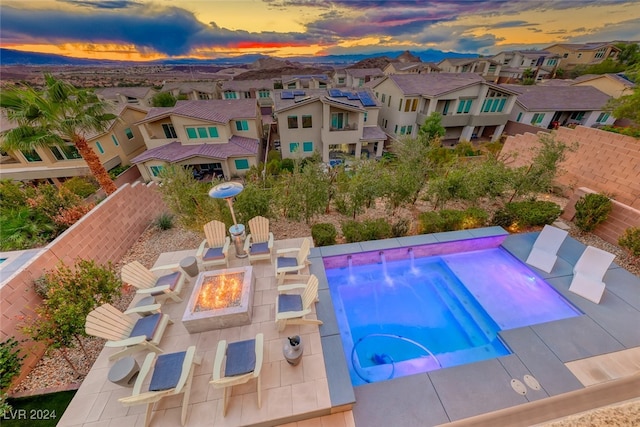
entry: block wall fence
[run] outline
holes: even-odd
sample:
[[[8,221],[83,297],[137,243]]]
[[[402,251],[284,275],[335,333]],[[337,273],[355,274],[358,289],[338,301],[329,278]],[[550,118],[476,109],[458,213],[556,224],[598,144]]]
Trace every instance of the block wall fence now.
[[[550,134],[557,139],[569,145],[578,144],[577,150],[566,153],[566,158],[556,179],[557,184],[569,199],[562,217],[571,221],[575,214],[575,202],[583,195],[590,192],[606,193],[612,195],[614,200],[613,210],[606,221],[594,230],[594,234],[609,242],[617,245],[618,237],[629,227],[640,226],[640,140],[627,136],[590,128],[578,126],[574,129],[562,127]],[[507,163],[515,167],[529,164],[533,156],[534,149],[539,145],[538,138],[548,132],[540,132],[536,134],[529,133],[507,137],[501,155],[513,158]]]
[[[1,341],[13,336],[19,341],[27,338],[20,331],[21,318],[33,315],[33,310],[43,301],[34,291],[33,282],[46,271],[53,270],[61,261],[72,268],[77,258],[94,260],[101,265],[110,262],[117,263],[156,217],[167,210],[155,183],[136,182],[132,185],[125,184],[57,238],[45,247],[12,276],[6,279],[6,283],[0,288],[0,323]],[[44,353],[44,347],[28,339],[20,345],[26,357],[21,374],[15,381],[20,381],[33,369]]]

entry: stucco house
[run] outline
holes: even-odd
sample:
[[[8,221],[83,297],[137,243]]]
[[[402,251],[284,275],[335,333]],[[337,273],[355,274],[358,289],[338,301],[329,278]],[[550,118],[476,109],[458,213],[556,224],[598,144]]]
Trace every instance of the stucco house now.
[[[528,69],[533,70],[533,79],[538,80],[552,77],[559,63],[559,55],[551,52],[534,50],[515,50],[511,51],[504,51],[494,55],[491,59],[501,65],[498,83],[507,83],[523,79],[523,73]]]
[[[325,89],[332,86],[332,79],[326,74],[303,75],[297,74],[299,75],[284,75],[281,77],[282,89]]]
[[[605,93],[591,86],[540,86],[500,85],[507,89],[518,93],[516,104],[511,112],[510,120],[547,129],[567,125],[580,125],[588,127],[614,124],[615,119],[605,110],[605,106],[611,97]]]
[[[315,152],[320,154],[324,162],[332,164],[339,159],[351,156],[355,158],[381,156],[386,135],[377,124],[380,107],[372,92],[366,89],[355,90],[334,88],[326,90],[282,90],[276,95],[275,112],[281,144],[282,158],[298,158],[311,156]]]
[[[379,68],[349,68],[344,70],[345,72],[345,81],[344,86],[349,88],[356,89],[361,87],[365,85],[365,83],[384,77],[383,71]]]
[[[439,67],[434,63],[432,62],[398,62],[390,62],[383,70],[384,75],[397,74],[421,74],[426,73],[437,72],[441,71]]]
[[[497,83],[502,65],[490,58],[446,58],[437,63],[437,65],[442,73],[474,73],[480,75],[486,80]]]
[[[170,92],[176,99],[191,100],[205,100],[220,99],[220,92],[218,83],[215,80],[210,82],[168,82],[164,84],[160,92]]]
[[[152,107],[152,97],[159,92],[151,87],[109,87],[107,88],[96,88],[94,91],[99,100],[118,105],[138,105],[144,107]]]
[[[560,67],[564,70],[571,70],[580,65],[588,66],[600,63],[607,59],[616,59],[621,51],[620,48],[609,42],[594,42],[590,43],[560,43],[551,45],[543,49],[544,50],[558,55],[560,59]]]
[[[88,165],[80,155],[72,143],[68,142],[65,146],[39,147],[31,151],[21,150],[2,153],[0,160],[0,173],[3,179],[9,179],[19,181],[45,180],[56,185],[71,177],[91,175]],[[93,149],[106,169],[110,170],[120,165],[131,165],[131,158],[141,153],[146,148],[142,134],[134,124],[146,116],[148,109],[135,105],[125,104],[113,106],[112,113],[119,117],[111,121],[105,132],[85,134],[86,140]],[[7,120],[3,113],[1,129],[6,130],[16,127],[13,123]]]
[[[416,136],[419,128],[430,114],[437,112],[442,115],[442,124],[446,130],[445,139],[461,141],[469,141],[480,136],[495,140],[500,137],[516,99],[516,91],[488,82],[477,73],[462,73],[397,74],[388,76],[373,86],[373,90],[381,105],[379,120],[381,127],[390,137],[395,138],[403,135]]]
[[[633,94],[636,84],[629,80],[622,74],[617,74],[609,73],[607,74],[598,75],[590,74],[580,76],[574,79],[572,85],[577,86],[591,86],[596,88],[614,98]]]
[[[252,166],[257,165],[260,160],[262,131],[260,112],[255,99],[232,100],[178,101],[174,107],[152,108],[144,119],[137,123],[147,148],[145,152],[133,158],[132,162],[138,166],[144,180],[157,180],[161,170],[168,165],[175,164],[194,169],[194,175],[208,174],[227,179],[244,174]]]

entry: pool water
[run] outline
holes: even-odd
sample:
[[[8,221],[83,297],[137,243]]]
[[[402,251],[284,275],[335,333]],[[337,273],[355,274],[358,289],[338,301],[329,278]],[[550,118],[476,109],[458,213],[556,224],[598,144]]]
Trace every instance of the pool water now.
[[[404,248],[325,258],[325,269],[353,386],[484,360],[510,354],[509,350],[497,335],[499,331],[576,316],[581,314],[542,279],[500,246],[452,253],[451,244],[442,244],[444,255],[420,256],[439,251],[437,244],[424,247]]]

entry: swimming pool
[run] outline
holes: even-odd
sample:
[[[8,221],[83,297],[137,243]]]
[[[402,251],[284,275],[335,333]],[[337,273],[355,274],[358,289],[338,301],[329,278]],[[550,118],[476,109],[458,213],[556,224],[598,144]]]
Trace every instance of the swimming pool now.
[[[581,313],[529,268],[499,246],[500,238],[475,239],[356,253],[323,258],[328,283],[352,384],[357,385],[484,360],[510,354],[509,350],[498,335],[498,331],[577,316]]]

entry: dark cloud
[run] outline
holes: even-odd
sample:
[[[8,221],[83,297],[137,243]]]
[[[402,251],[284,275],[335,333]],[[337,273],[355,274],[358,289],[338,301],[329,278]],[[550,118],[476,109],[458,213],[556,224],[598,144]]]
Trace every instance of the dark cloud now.
[[[78,6],[97,9],[124,9],[132,6],[136,6],[138,2],[134,0],[58,0],[58,2],[63,3],[69,4],[74,6]]]

